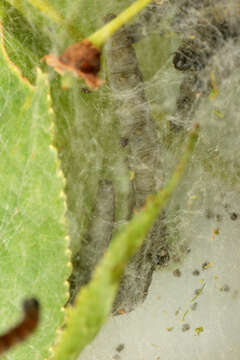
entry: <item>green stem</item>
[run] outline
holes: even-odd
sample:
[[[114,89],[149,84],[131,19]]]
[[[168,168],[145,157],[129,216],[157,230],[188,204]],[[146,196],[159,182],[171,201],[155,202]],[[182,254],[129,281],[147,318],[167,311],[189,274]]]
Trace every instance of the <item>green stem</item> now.
[[[6,1],[21,13],[23,14],[24,10],[23,12],[23,6],[22,8],[23,3],[22,0],[8,0]]]
[[[3,22],[3,20],[6,14],[5,8],[4,8],[3,4],[0,3],[0,21]]]
[[[184,171],[193,151],[197,138],[198,138],[199,126],[198,124],[195,124],[194,129],[190,134],[189,137],[189,142],[185,151],[177,167],[170,180],[160,192],[158,193],[153,201],[152,205],[155,209],[156,216],[158,216],[158,212],[160,211],[171,196],[173,192],[179,183]]]
[[[72,38],[79,41],[79,39],[83,37],[74,26],[67,22],[63,16],[46,0],[27,0],[29,3],[45,16],[56,23],[57,24],[65,28],[67,32],[71,35]],[[24,4],[23,0],[7,0],[9,3],[24,15],[25,14],[24,9]]]
[[[90,283],[83,287],[77,297],[75,306],[69,310],[66,328],[62,334],[61,340],[57,345],[55,349],[54,360],[75,360],[84,347],[95,337],[106,320],[111,310],[123,272],[131,256],[135,254],[138,249],[142,244],[148,232],[161,211],[168,201],[180,180],[193,151],[198,135],[199,128],[197,124],[190,134],[187,147],[172,177],[163,190],[154,196],[149,197],[145,207],[135,214],[131,221],[114,238],[100,263],[96,268],[94,272]]]
[[[105,43],[107,39],[111,36],[123,25],[135,15],[140,12],[143,8],[147,6],[147,4],[151,2],[153,0],[137,0],[125,10],[121,13],[115,18],[107,24],[88,37],[88,40],[92,42],[97,48],[101,48],[101,46]]]

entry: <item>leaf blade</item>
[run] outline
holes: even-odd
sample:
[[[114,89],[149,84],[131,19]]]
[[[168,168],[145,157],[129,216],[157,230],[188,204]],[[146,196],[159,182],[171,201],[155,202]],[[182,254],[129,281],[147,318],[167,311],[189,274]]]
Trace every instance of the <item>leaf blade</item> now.
[[[25,298],[34,296],[40,301],[42,313],[40,326],[34,335],[22,345],[12,349],[8,355],[8,359],[24,359],[29,358],[42,359],[49,354],[49,348],[55,340],[57,328],[63,324],[64,316],[62,307],[66,301],[68,293],[66,282],[70,272],[69,259],[67,248],[65,214],[65,198],[63,194],[64,183],[56,150],[52,145],[53,135],[53,115],[50,102],[49,85],[46,77],[38,68],[35,88],[24,78],[18,68],[10,61],[4,48],[3,30],[0,34],[0,97],[1,111],[0,134],[0,233],[0,265],[1,277],[0,281],[1,297],[0,302],[1,320],[0,327],[1,331],[5,331],[17,322],[21,311],[21,303]]]

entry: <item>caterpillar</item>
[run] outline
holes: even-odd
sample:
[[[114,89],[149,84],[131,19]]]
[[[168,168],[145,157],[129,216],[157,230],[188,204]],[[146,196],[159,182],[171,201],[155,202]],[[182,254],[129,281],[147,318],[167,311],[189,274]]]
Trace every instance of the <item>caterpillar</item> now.
[[[238,29],[240,24],[240,21],[231,14],[228,14],[223,8],[221,16],[218,16],[220,9],[211,7],[203,12],[202,17],[200,16],[192,32],[194,39],[185,39],[174,55],[173,62],[176,69],[183,71],[199,71],[206,67],[211,58],[216,52],[219,49],[224,45],[225,41],[232,39],[236,39],[240,33]]]
[[[211,62],[213,58],[224,46],[229,39],[234,44],[240,35],[239,4],[230,0],[228,4],[221,0],[214,4],[207,0],[201,3],[194,0],[185,0],[180,3],[175,19],[175,31],[186,34],[181,44],[174,54],[173,61],[174,67],[178,70],[186,73],[184,78],[180,87],[180,93],[176,103],[176,116],[177,122],[171,124],[173,129],[180,130],[186,127],[187,120],[192,118],[203,96],[209,94],[211,87],[209,76],[211,68]]]
[[[38,325],[39,321],[39,313],[40,308],[38,300],[34,298],[26,300],[23,304],[24,316],[21,322],[14,327],[9,330],[4,334],[0,336],[0,355],[6,351],[11,348],[18,343],[23,341],[30,335],[34,332]]]
[[[121,132],[121,143],[128,151],[127,159],[129,168],[134,174],[133,184],[135,195],[135,207],[139,208],[143,205],[147,196],[156,190],[155,170],[159,164],[159,148],[156,125],[151,115],[151,109],[145,96],[144,83],[142,75],[139,68],[130,29],[123,27],[107,42],[105,49],[107,65],[108,65],[108,79],[110,87],[113,93],[114,99],[118,105],[116,113],[120,120]],[[108,15],[107,20],[111,19],[115,15]],[[122,142],[124,138],[124,145]]]
[[[130,212],[128,220],[133,216],[134,212],[144,206],[147,196],[153,193],[158,189],[157,180],[156,169],[161,169],[160,160],[161,155],[156,126],[152,116],[150,106],[145,95],[145,85],[142,74],[139,67],[135,50],[133,44],[136,40],[132,33],[133,26],[129,27],[124,26],[107,41],[105,48],[106,60],[108,71],[108,81],[111,92],[116,105],[115,112],[120,121],[120,143],[126,155],[126,163],[132,176],[129,180],[131,184],[131,190],[129,196],[129,201],[133,203],[129,205]],[[156,221],[148,235],[143,245],[135,255],[130,262],[121,281],[120,286],[113,308],[113,313],[117,315],[120,309],[126,312],[133,310],[136,305],[144,301],[151,283],[152,276],[156,263],[153,258],[163,258],[161,257],[164,248],[168,254],[165,232],[166,228],[163,225],[164,217],[160,216]],[[108,21],[112,19],[115,15],[108,15],[106,19]]]
[[[81,286],[85,285],[90,280],[91,274],[97,264],[103,255],[111,239],[114,222],[115,208],[115,200],[113,184],[110,180],[104,179],[99,181],[97,195],[96,194],[95,206],[91,223],[82,243],[79,251],[74,255],[72,263],[73,265],[73,271],[69,280],[70,282],[70,303],[72,303]]]

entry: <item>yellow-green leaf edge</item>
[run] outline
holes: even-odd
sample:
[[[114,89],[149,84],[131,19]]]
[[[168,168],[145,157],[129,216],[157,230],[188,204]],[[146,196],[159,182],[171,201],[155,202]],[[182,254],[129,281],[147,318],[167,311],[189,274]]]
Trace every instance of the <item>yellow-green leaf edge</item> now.
[[[64,192],[64,180],[61,170],[56,150],[52,144],[54,132],[53,112],[51,106],[48,78],[38,68],[36,85],[32,86],[21,74],[18,68],[10,61],[4,47],[4,33],[1,25],[0,38],[0,273],[0,334],[16,324],[22,316],[22,308],[21,304],[24,299],[34,296],[39,300],[41,307],[41,320],[37,331],[24,343],[15,347],[0,358],[9,360],[20,359],[40,360],[49,356],[49,349],[55,341],[58,328],[63,325],[65,314],[63,308],[68,296],[68,290],[67,279],[71,271],[67,232],[67,226],[65,217],[66,207]]]

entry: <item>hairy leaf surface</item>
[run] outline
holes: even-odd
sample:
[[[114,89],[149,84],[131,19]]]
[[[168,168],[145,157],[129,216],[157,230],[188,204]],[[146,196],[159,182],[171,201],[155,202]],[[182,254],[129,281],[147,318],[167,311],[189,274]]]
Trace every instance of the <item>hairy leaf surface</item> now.
[[[63,324],[64,314],[61,309],[67,299],[67,287],[65,282],[71,269],[68,265],[69,258],[67,252],[65,213],[65,199],[63,195],[64,181],[59,165],[55,148],[51,145],[53,133],[52,112],[49,101],[49,89],[46,77],[38,69],[36,87],[31,86],[29,82],[22,76],[18,69],[9,59],[5,51],[2,31],[0,41],[0,183],[0,274],[0,311],[1,317],[0,332],[4,332],[18,322],[22,311],[21,304],[24,299],[34,297],[39,300],[41,308],[41,319],[39,327],[31,339],[21,346],[17,346],[8,353],[7,359],[45,359],[49,352],[48,348],[54,341],[56,334],[56,329]]]

